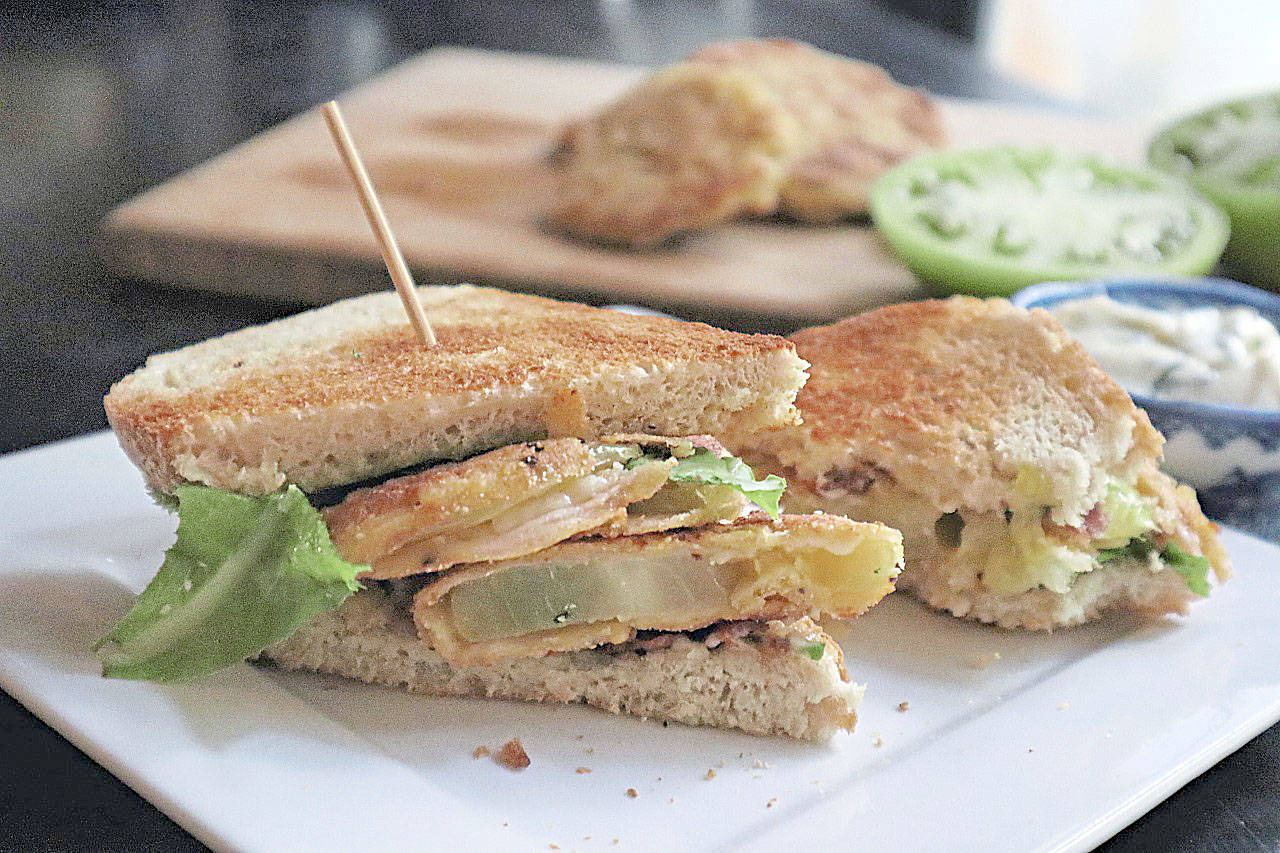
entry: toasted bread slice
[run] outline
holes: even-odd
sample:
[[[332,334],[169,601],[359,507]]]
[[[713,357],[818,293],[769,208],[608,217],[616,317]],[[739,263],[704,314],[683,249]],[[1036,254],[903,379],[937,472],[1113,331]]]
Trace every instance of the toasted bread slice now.
[[[746,642],[678,635],[644,649],[618,647],[529,658],[515,658],[484,666],[450,666],[417,637],[407,611],[377,586],[350,598],[339,610],[322,614],[288,639],[264,651],[259,657],[283,668],[333,674],[428,695],[508,699],[552,703],[584,703],[606,711],[680,723],[738,729],[756,735],[779,735],[818,742],[829,738],[838,730],[852,730],[863,686],[849,682],[838,645],[809,619],[761,626]]]
[[[1094,619],[1110,608],[1180,613],[1195,596],[1184,579],[1158,556],[1173,546],[1188,555],[1207,557],[1220,581],[1229,575],[1228,559],[1190,489],[1179,486],[1156,469],[1163,439],[1142,412],[1047,312],[1016,309],[1004,300],[952,299],[891,306],[792,336],[802,356],[811,361],[811,378],[797,400],[804,424],[767,431],[738,449],[751,461],[789,478],[789,510],[820,509],[889,524],[903,531],[907,565],[898,583],[927,602],[960,615],[1008,626],[1047,629]]]
[[[866,312],[830,326],[802,330],[791,337],[811,366],[810,377],[797,400],[804,424],[763,434],[756,446],[770,451],[803,480],[834,491],[884,472],[940,509],[963,507],[996,513],[1005,509],[1013,482],[1024,467],[1045,474],[1059,523],[1076,524],[1103,497],[1106,475],[1132,476],[1159,454],[1163,440],[1147,417],[1046,311],[1021,311],[1005,301],[955,297],[890,306]]]
[[[712,434],[719,436],[794,420],[793,399],[806,374],[792,344],[778,337],[736,334],[699,324],[622,313],[466,285],[418,288],[440,343],[428,349],[417,341],[396,295],[390,291],[351,299],[149,358],[146,365],[114,385],[103,404],[127,455],[142,469],[151,488],[162,494],[187,481],[248,494],[268,493],[290,482],[308,492],[348,484],[429,460],[458,459],[514,442],[544,438],[552,431],[582,437],[603,433]]]

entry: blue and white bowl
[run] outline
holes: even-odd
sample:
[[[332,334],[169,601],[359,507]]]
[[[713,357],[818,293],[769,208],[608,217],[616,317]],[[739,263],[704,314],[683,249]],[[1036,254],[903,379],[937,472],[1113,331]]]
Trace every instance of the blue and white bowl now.
[[[1280,494],[1280,411],[1231,405],[1159,399],[1130,391],[1135,403],[1147,411],[1153,424],[1166,436],[1164,470],[1202,491],[1217,492],[1234,503],[1255,500],[1266,494]],[[1280,328],[1280,296],[1226,279],[1205,278],[1201,279],[1114,279],[1073,282],[1048,282],[1027,287],[1013,296],[1012,303],[1025,308],[1049,308],[1060,303],[1093,296],[1108,296],[1117,301],[1153,308],[1220,307],[1250,306]]]

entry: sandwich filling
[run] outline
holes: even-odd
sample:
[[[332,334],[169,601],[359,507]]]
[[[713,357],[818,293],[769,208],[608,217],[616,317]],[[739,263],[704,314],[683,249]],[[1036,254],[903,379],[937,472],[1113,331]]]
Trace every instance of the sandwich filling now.
[[[414,593],[403,601],[422,639],[456,666],[605,646],[624,649],[637,642],[652,644],[663,634],[823,615],[856,616],[888,593],[901,566],[901,540],[895,530],[823,516],[779,517],[779,501],[785,482],[773,475],[758,481],[750,468],[705,437],[612,436],[596,441],[558,439],[512,445],[464,461],[437,466],[349,492],[338,504],[321,511],[295,486],[261,498],[195,485],[178,487],[179,535],[158,574],[129,613],[103,641],[105,675],[168,681],[198,677],[257,654],[325,611],[335,609],[368,581]]]
[[[857,525],[841,520],[784,516],[778,522],[748,521],[707,531],[629,537],[623,541],[595,538],[566,542],[523,559],[464,567],[427,580],[414,597],[413,614],[420,633],[445,659],[458,664],[487,663],[506,657],[531,656],[632,640],[641,631],[684,632],[727,621],[792,620],[812,613],[851,618],[863,612],[890,591],[900,562],[898,540],[880,525]]]
[[[392,479],[375,487],[357,490],[324,514],[335,544],[344,557],[371,567],[361,576],[384,580],[442,571],[458,564],[504,560],[533,553],[578,534],[627,535],[732,521],[760,508],[775,518],[784,481],[774,476],[757,482],[749,468],[729,455],[709,436],[669,439],[644,436],[611,436],[596,442],[567,438],[516,444],[456,463]]]
[[[993,511],[965,507],[941,508],[900,485],[887,471],[871,466],[860,469],[835,469],[810,482],[796,478],[791,504],[843,512],[853,518],[874,518],[901,530],[911,560],[904,581],[910,581],[914,566],[925,566],[953,589],[983,589],[1000,596],[1014,597],[1038,588],[1065,595],[1082,576],[1106,567],[1140,566],[1152,573],[1172,570],[1182,577],[1189,592],[1208,596],[1210,568],[1222,579],[1226,560],[1218,558],[1214,540],[1201,515],[1194,511],[1194,495],[1152,467],[1132,479],[1108,477],[1100,499],[1073,524],[1057,521],[1065,514],[1055,505],[1050,479],[1031,467],[1022,468],[1015,477],[1001,509]]]

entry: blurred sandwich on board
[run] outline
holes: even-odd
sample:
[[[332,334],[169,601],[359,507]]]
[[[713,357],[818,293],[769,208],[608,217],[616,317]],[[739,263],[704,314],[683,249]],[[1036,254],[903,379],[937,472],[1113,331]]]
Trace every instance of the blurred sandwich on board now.
[[[415,338],[393,293],[361,297],[160,355],[115,385],[104,400],[110,423],[157,498],[179,509],[178,539],[153,582],[102,645],[106,675],[161,680],[192,678],[249,658],[433,694],[586,703],[616,712],[817,740],[852,726],[861,689],[847,678],[840,649],[813,619],[859,615],[890,591],[902,561],[901,537],[888,527],[821,515],[779,515],[782,480],[757,477],[717,442],[792,423],[806,366],[787,340],[465,286],[418,289],[439,343],[425,348]]]
[[[1228,558],[1190,487],[1180,486],[1157,468],[1163,439],[1129,397],[1045,311],[1016,309],[1006,301],[955,297],[876,309],[825,327],[802,330],[791,338],[812,368],[797,401],[804,423],[771,428],[735,448],[753,463],[789,479],[788,507],[879,520],[903,531],[907,563],[898,583],[927,603],[960,616],[1013,628],[1049,629],[1090,621],[1113,609],[1158,614],[1184,612],[1191,601],[1209,593],[1209,568],[1221,582],[1231,574]]]
[[[881,68],[792,41],[753,39],[707,45],[681,62],[662,68],[592,115],[568,123],[550,160],[557,173],[557,193],[549,218],[560,230],[605,243],[646,247],[741,216],[780,213],[805,223],[829,223],[866,213],[871,182],[892,165],[943,144],[945,136],[940,113],[926,93],[899,85]]]

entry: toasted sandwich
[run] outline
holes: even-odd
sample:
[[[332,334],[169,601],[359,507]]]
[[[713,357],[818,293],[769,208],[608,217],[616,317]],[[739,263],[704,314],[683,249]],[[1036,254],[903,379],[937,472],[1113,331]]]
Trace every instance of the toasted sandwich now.
[[[1146,416],[1046,311],[1016,309],[1005,301],[957,297],[886,307],[791,336],[801,356],[811,362],[811,377],[796,400],[804,422],[771,428],[736,446],[750,461],[789,479],[788,507],[879,520],[903,531],[907,563],[898,585],[933,606],[960,616],[1007,627],[1049,630],[1092,620],[1113,609],[1159,614],[1184,612],[1191,601],[1209,593],[1208,570],[1221,582],[1231,573],[1227,556],[1191,489],[1177,484],[1158,469],[1163,439]]]
[[[781,479],[757,477],[718,442],[795,421],[794,399],[807,367],[787,341],[466,286],[419,289],[439,342],[429,349],[417,342],[393,293],[364,296],[157,356],[114,386],[103,402],[122,446],[161,500],[179,509],[178,537],[158,575],[103,643],[106,675],[163,680],[191,678],[247,658],[433,694],[587,703],[616,712],[819,740],[853,724],[860,691],[844,670],[842,652],[814,619],[858,615],[888,593],[901,564],[901,536],[887,527],[823,515],[780,515]]]

